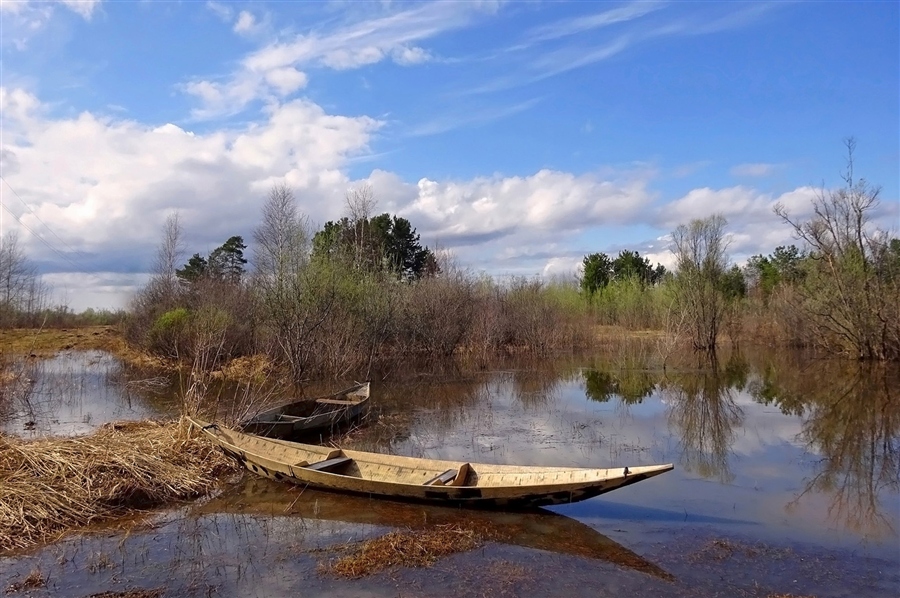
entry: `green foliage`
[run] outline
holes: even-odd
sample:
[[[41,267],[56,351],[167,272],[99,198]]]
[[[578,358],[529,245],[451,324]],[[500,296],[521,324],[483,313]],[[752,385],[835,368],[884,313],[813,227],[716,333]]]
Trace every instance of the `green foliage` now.
[[[745,297],[747,292],[747,287],[743,271],[737,265],[733,265],[730,269],[723,273],[720,279],[720,288],[726,300],[733,301]]]
[[[651,298],[639,296],[646,290],[661,283],[667,273],[665,267],[658,264],[654,269],[647,258],[642,258],[638,251],[622,250],[614,260],[604,253],[595,253],[583,257],[583,274],[580,280],[580,288],[596,306],[604,323],[624,325],[628,327],[638,327],[656,318],[646,313],[653,302]]]
[[[208,261],[208,272],[211,277],[231,283],[239,283],[245,271],[244,267],[247,261],[243,256],[243,251],[246,247],[241,236],[232,236],[221,246],[211,252]]]
[[[593,296],[596,292],[606,287],[609,283],[612,277],[612,262],[607,254],[603,253],[595,253],[587,255],[583,259],[583,273],[580,282],[580,286],[589,296]]]
[[[647,288],[636,277],[612,282],[594,297],[592,304],[597,318],[601,324],[621,326],[633,330],[642,330],[658,328],[662,325],[662,319],[671,300],[667,296],[668,292],[665,283]]]
[[[153,326],[153,332],[164,333],[184,329],[189,321],[190,315],[188,310],[182,307],[168,311],[159,316]]]
[[[647,257],[642,259],[638,251],[623,250],[611,264],[612,274],[612,279],[620,281],[632,278],[639,280],[643,285],[653,285],[661,282],[666,273],[665,267],[659,264],[654,268]]]
[[[403,280],[413,280],[436,274],[439,270],[436,259],[430,249],[421,245],[420,238],[415,229],[407,219],[385,213],[366,220],[353,221],[345,217],[336,222],[330,221],[313,237],[313,256],[319,258],[339,258],[348,260],[355,269],[370,272],[389,272]]]
[[[803,268],[805,261],[809,259],[794,245],[777,247],[773,253],[768,256],[754,255],[748,261],[746,268],[746,278],[750,280],[748,286],[756,289],[764,300],[768,299],[780,283],[796,283],[803,277]]]
[[[189,283],[194,283],[201,279],[206,275],[208,266],[207,260],[198,253],[195,253],[181,269],[176,269],[176,276],[183,281]]]
[[[207,258],[202,257],[199,253],[195,253],[182,268],[175,271],[176,276],[184,282],[192,284],[204,279],[216,280],[236,284],[240,282],[245,272],[244,265],[248,262],[243,256],[243,251],[246,247],[241,236],[232,236],[222,245],[212,251]]]
[[[149,348],[155,352],[165,355],[177,356],[185,352],[191,318],[189,310],[183,307],[179,307],[165,312],[156,319],[149,331]]]
[[[719,330],[725,316],[725,298],[723,290],[727,264],[725,229],[727,222],[723,216],[717,214],[704,219],[696,219],[685,225],[679,225],[673,232],[673,251],[676,257],[677,269],[674,284],[677,308],[688,328],[694,349],[715,352]],[[736,279],[729,283],[733,293],[739,290]],[[740,271],[732,269],[734,279],[740,275]]]

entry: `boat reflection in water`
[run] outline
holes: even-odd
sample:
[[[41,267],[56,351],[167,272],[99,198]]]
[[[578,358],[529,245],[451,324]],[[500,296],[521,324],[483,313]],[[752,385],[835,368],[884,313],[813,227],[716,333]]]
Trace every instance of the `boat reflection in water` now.
[[[408,503],[307,489],[301,491],[267,479],[247,477],[243,482],[216,498],[196,507],[195,514],[202,515],[221,513],[269,517],[294,517],[393,528],[426,530],[435,526],[452,524],[473,531],[485,541],[604,561],[673,582],[673,576],[651,562],[578,520],[542,509],[513,512],[474,510],[414,503]]]

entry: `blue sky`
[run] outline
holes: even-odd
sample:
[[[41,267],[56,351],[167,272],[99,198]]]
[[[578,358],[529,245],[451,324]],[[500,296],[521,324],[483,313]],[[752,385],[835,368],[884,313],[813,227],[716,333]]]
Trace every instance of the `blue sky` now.
[[[461,266],[498,275],[552,276],[573,273],[585,253],[631,248],[667,264],[667,234],[680,223],[721,211],[728,219],[735,262],[794,240],[771,209],[780,200],[797,216],[807,214],[817,186],[836,187],[844,162],[843,138],[853,134],[858,139],[856,172],[884,188],[873,226],[900,229],[900,10],[897,2],[114,2],[2,2],[0,30],[3,234],[13,232],[62,298],[75,307],[124,305],[149,268],[165,217],[177,211],[186,233],[187,253],[207,252],[235,233],[251,239],[268,188],[286,181],[315,226],[342,215],[347,190],[368,183],[378,197],[378,209],[408,217],[427,244],[450,250]]]

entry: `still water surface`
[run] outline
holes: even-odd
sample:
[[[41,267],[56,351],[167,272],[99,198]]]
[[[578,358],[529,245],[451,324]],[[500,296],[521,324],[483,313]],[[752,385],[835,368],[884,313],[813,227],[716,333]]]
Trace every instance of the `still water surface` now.
[[[53,577],[45,595],[81,596],[112,589],[166,587],[171,595],[269,596],[302,591],[302,595],[564,595],[740,595],[893,596],[900,590],[900,375],[892,369],[861,370],[854,364],[808,360],[791,355],[745,357],[737,354],[720,363],[684,364],[664,371],[620,354],[503,364],[488,371],[397,374],[372,386],[376,408],[369,424],[351,437],[353,447],[416,456],[483,462],[598,467],[675,462],[672,472],[585,502],[527,514],[475,513],[302,490],[248,476],[212,501],[156,516],[152,529],[72,538],[27,555],[0,560],[0,582],[21,577],[37,564]],[[36,390],[29,399],[42,409],[8,408],[2,431],[21,433],[80,433],[107,420],[173,413],[173,403],[164,384],[140,382],[107,355],[64,355],[34,370],[34,389],[52,389],[52,400]],[[469,524],[487,540],[483,548],[441,560],[432,570],[399,569],[355,581],[336,580],[317,568],[335,556],[330,548],[399,528],[417,529],[449,522]]]

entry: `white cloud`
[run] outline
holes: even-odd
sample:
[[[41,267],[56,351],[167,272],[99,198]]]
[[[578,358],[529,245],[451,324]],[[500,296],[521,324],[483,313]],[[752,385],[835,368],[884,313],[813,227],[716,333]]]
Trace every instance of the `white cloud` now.
[[[114,309],[125,308],[127,299],[146,283],[149,275],[141,273],[102,272],[76,272],[56,272],[43,275],[43,281],[50,286],[53,296],[53,303],[67,306],[74,311],[79,312],[89,308],[105,307]]]
[[[598,13],[561,20],[531,30],[526,36],[530,43],[542,42],[570,36],[630,21],[642,17],[663,7],[666,3],[650,1],[638,1]]]
[[[96,8],[100,5],[102,0],[69,0],[43,1],[15,0],[17,1],[0,0],[0,19],[2,19],[2,36],[0,36],[0,46],[12,46],[21,51],[27,50],[31,38],[40,33],[56,14],[56,8],[61,5],[65,6],[68,10],[76,13],[86,20],[90,21]]]
[[[433,135],[464,127],[483,124],[501,119],[529,110],[540,102],[542,98],[534,98],[523,102],[497,108],[481,109],[471,109],[465,110],[461,108],[459,112],[441,116],[430,121],[412,127],[408,134],[412,136],[422,136]]]
[[[275,41],[246,56],[235,71],[221,81],[198,79],[183,86],[185,91],[201,100],[201,107],[193,112],[196,118],[209,118],[237,113],[254,101],[268,99],[273,90],[267,82],[267,73],[274,70],[290,68],[298,72],[304,69],[325,67],[340,70],[355,69],[391,58],[398,64],[405,66],[418,64],[433,59],[429,53],[414,43],[466,24],[476,15],[485,13],[486,8],[472,3],[441,3],[423,3],[415,7],[344,25],[330,30],[324,29],[296,35],[286,41]],[[247,26],[255,22],[250,13],[241,13],[235,26],[237,32],[244,22]],[[197,93],[205,89],[215,89],[217,94]]]
[[[60,0],[61,3],[74,12],[80,15],[87,20],[90,20],[94,11],[100,4],[102,0]]]
[[[349,181],[342,170],[350,157],[367,151],[371,136],[382,124],[368,117],[331,116],[312,102],[298,100],[271,107],[263,120],[240,129],[196,134],[172,124],[154,126],[85,113],[69,118],[48,118],[38,99],[24,91],[0,89],[0,106],[3,110],[5,129],[2,151],[3,160],[17,165],[13,172],[5,171],[4,176],[31,210],[12,198],[8,205],[22,223],[56,246],[62,243],[78,252],[72,259],[86,271],[144,272],[165,217],[175,208],[181,213],[186,233],[193,245],[191,251],[207,251],[235,233],[249,237],[258,218],[259,205],[272,183],[283,180],[296,189],[304,210],[317,222],[336,217],[342,209],[342,197]],[[41,242],[22,231],[29,255],[38,263],[60,261]],[[9,216],[2,221],[5,231],[20,226]],[[71,263],[61,263],[62,270],[71,270]]]
[[[394,49],[392,53],[394,61],[398,64],[406,66],[424,63],[432,59],[432,57],[427,51],[422,48],[413,46],[411,47],[402,46]]]
[[[234,25],[233,29],[236,33],[243,34],[247,34],[252,32],[259,26],[254,16],[249,11],[241,11]]]
[[[747,163],[737,165],[731,168],[729,172],[734,176],[741,177],[765,177],[774,173],[777,169],[779,165],[767,163]]]
[[[206,7],[224,22],[230,22],[233,17],[233,10],[228,6],[211,0],[206,3]]]

